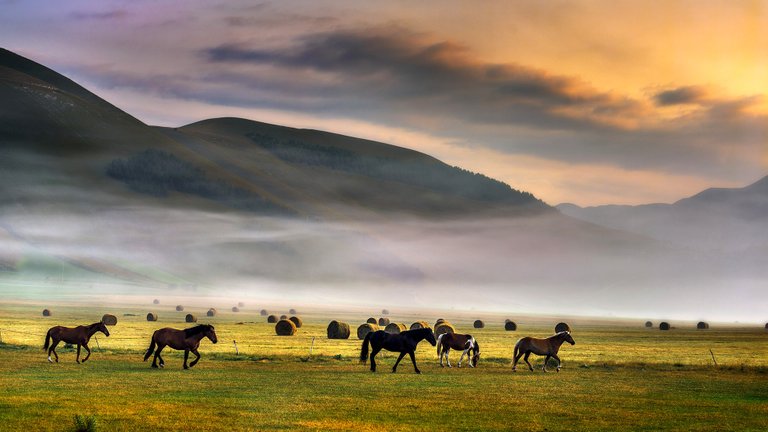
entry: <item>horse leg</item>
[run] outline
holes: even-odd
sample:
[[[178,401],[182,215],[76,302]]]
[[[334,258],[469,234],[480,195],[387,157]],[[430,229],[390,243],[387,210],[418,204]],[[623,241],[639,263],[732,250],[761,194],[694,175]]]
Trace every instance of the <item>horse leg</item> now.
[[[452,366],[450,362],[449,351],[450,353],[450,347],[446,348],[444,352],[447,364],[449,368],[452,368]]]
[[[523,353],[521,352],[514,356],[513,363],[513,372],[517,372],[516,371],[517,364],[519,360],[523,355]]]
[[[184,369],[188,369],[189,368],[187,363],[189,355],[190,350],[189,349],[185,349],[184,354],[184,362],[183,367]]]
[[[83,344],[83,349],[84,347],[87,352],[87,353],[86,357],[80,362],[82,363],[86,362],[89,358],[91,354],[91,351],[87,345],[88,344]]]
[[[196,365],[200,359],[201,357],[197,349],[193,349],[195,350],[191,350],[191,351],[196,357],[190,364],[189,366],[190,368]]]
[[[417,374],[421,374],[421,373],[416,364],[415,355],[416,354],[412,351],[408,353],[411,359],[414,366],[415,373]]]
[[[401,352],[393,367],[392,372],[395,373],[396,371],[396,369],[399,363],[402,359],[406,353],[405,352]]]
[[[380,352],[381,348],[379,347],[374,347],[372,350],[370,357],[371,366],[370,368],[371,372],[376,372],[376,369],[375,356]]]
[[[559,372],[561,368],[561,362],[560,358],[556,354],[552,354],[552,357],[557,360],[558,363],[556,371]]]
[[[471,359],[468,353],[469,349],[465,349],[467,350],[463,350],[458,363],[458,367],[461,368],[461,364],[466,354],[471,367]]]
[[[80,364],[79,356],[80,358],[81,346],[78,342],[77,346],[77,350],[76,363]]]
[[[52,352],[55,357],[55,362],[58,363],[58,356],[55,350],[60,340],[54,339],[53,338],[53,342],[48,351],[48,361],[52,363],[51,356]]]
[[[533,368],[531,364],[528,359],[531,353],[531,351],[527,351],[524,356],[524,360],[526,364],[528,364],[530,371],[533,371]]]
[[[546,368],[548,362],[551,357],[551,355],[547,354],[544,361],[544,365],[543,365],[542,369],[544,372],[548,372]]]
[[[160,357],[160,353],[164,347],[164,345],[162,345],[158,344],[157,348],[154,355],[153,360],[152,367],[154,368],[158,368],[158,358],[160,361],[159,367],[163,367],[164,366],[164,362],[161,356]]]

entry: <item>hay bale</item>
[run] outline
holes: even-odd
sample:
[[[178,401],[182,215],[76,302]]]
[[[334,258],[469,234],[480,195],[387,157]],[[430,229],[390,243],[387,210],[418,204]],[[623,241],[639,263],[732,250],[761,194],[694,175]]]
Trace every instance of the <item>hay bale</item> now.
[[[274,315],[269,315],[267,318],[267,322],[270,323],[277,323],[278,321],[278,317]]]
[[[268,315],[268,311],[265,309],[261,309],[260,314],[262,316],[266,316]]]
[[[281,315],[280,318],[281,320],[286,319],[288,319],[287,315]]]
[[[154,303],[155,305],[160,304],[160,303],[159,299],[154,299],[153,301],[153,305]]]
[[[158,320],[158,318],[157,314],[149,312],[146,317],[147,321],[149,321],[153,322]]]
[[[444,321],[435,327],[435,328],[434,332],[436,337],[444,333],[455,333],[455,328],[449,322],[445,321]]]
[[[212,317],[216,315],[217,314],[217,310],[215,308],[211,308],[207,311],[206,315],[209,317]]]
[[[765,329],[768,330],[768,323],[765,324]]]
[[[42,311],[42,315],[46,317],[48,317],[52,315],[52,314],[51,310],[47,309],[45,309]]]
[[[389,315],[390,313],[388,309],[382,309],[382,315]]]
[[[113,326],[117,324],[117,317],[113,315],[109,314],[104,314],[102,317],[101,322],[105,324],[106,325]]]
[[[705,322],[702,321],[697,323],[697,329],[709,329],[709,324]]]
[[[477,329],[481,329],[485,327],[485,325],[483,321],[481,320],[475,320],[473,324],[473,327]]]
[[[444,320],[446,319],[440,318],[438,319],[437,319],[435,323],[434,328],[436,328],[441,324],[448,321]]]
[[[646,321],[645,326],[647,328],[651,328],[653,327],[653,323],[650,321]]]
[[[238,312],[240,311],[239,307],[235,306],[234,306],[231,308],[232,312]]]
[[[297,313],[296,309],[292,308],[290,309],[289,310],[289,314],[294,315],[298,314]]]
[[[192,323],[197,322],[197,318],[195,315],[191,314],[187,314],[185,317],[185,322],[190,323]]]
[[[245,306],[244,302],[238,302],[237,306],[242,308],[243,307]]]
[[[378,325],[378,320],[375,318],[371,317],[366,320],[367,323]]]
[[[659,329],[665,331],[670,330],[670,324],[666,322],[661,322],[659,325]]]
[[[429,324],[425,321],[417,321],[413,323],[412,323],[410,327],[410,330],[414,330],[424,328],[430,328]]]
[[[184,311],[184,307],[181,305],[177,305],[175,309],[177,310],[175,311]]]
[[[367,334],[371,332],[377,331],[379,330],[379,326],[377,324],[373,323],[364,323],[359,326],[357,330],[357,336],[360,340],[364,339]]]
[[[297,328],[301,328],[303,324],[303,322],[299,317],[295,316],[292,316],[288,319],[293,322]]]
[[[282,319],[276,323],[275,328],[276,334],[279,336],[290,336],[295,335],[297,331],[297,326],[291,321],[286,319]]]
[[[564,331],[571,331],[571,330],[568,324],[563,322],[559,322],[561,323],[556,324],[555,329],[555,333],[558,333]]]
[[[327,330],[327,335],[328,339],[348,339],[350,335],[350,329],[349,324],[334,320],[329,323]]]
[[[516,323],[510,320],[506,320],[504,327],[505,330],[508,331],[515,331],[517,330],[517,326]]]
[[[394,334],[398,334],[403,331],[406,331],[407,327],[406,328],[405,324],[399,323],[390,323],[385,327],[384,331],[388,333]]]
[[[381,317],[378,321],[378,325],[381,327],[383,327],[387,326],[390,322],[389,318]]]

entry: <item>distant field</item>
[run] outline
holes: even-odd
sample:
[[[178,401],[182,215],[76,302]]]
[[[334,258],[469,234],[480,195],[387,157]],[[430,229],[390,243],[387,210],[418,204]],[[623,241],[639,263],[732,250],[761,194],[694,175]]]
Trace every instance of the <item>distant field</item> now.
[[[272,325],[247,306],[239,314],[221,310],[218,317],[205,318],[205,308],[191,308],[176,313],[172,305],[123,307],[57,306],[52,317],[39,316],[43,306],[26,304],[0,304],[0,430],[69,430],[74,414],[96,415],[101,430],[351,430],[768,430],[768,332],[760,328],[717,327],[698,332],[688,323],[668,332],[644,329],[642,323],[571,320],[576,346],[562,346],[563,372],[511,372],[512,345],[521,335],[550,335],[554,321],[539,317],[517,319],[518,332],[503,331],[503,317],[488,317],[484,329],[472,329],[470,316],[442,315],[457,325],[457,331],[475,334],[483,354],[479,369],[440,369],[434,347],[423,342],[416,356],[423,374],[415,375],[409,362],[404,361],[396,374],[388,372],[396,357],[389,353],[380,360],[380,372],[373,374],[357,362],[360,344],[353,331],[368,315],[315,311],[299,314],[306,321],[296,337],[275,337]],[[189,312],[216,326],[220,343],[202,342],[202,360],[192,371],[181,370],[181,353],[167,352],[165,370],[153,370],[141,359],[153,329],[168,326],[184,328],[183,316]],[[107,311],[118,316],[118,325],[110,328],[111,338],[98,337],[99,347],[86,365],[75,365],[73,351],[59,347],[60,364],[49,365],[42,350],[43,337],[49,326],[95,322]],[[348,340],[327,340],[324,329],[331,318],[349,321],[354,335]],[[151,309],[160,315],[160,322],[146,322],[145,315]],[[389,316],[408,325],[418,316]],[[711,348],[720,367],[712,365]],[[240,355],[236,355],[232,340],[236,340]],[[433,323],[438,315],[422,317]]]

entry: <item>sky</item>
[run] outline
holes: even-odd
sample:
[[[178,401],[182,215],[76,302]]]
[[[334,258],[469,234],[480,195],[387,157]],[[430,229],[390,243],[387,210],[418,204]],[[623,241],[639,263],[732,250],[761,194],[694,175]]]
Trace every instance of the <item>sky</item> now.
[[[497,178],[553,204],[568,202],[584,205],[672,202],[712,186],[742,187],[768,175],[768,1],[584,1],[388,2],[312,1],[270,2],[238,1],[0,1],[0,39],[2,46],[57,70],[148,124],[178,126],[207,118],[234,116],[291,126],[320,129],[382,141],[422,151],[447,162]]]

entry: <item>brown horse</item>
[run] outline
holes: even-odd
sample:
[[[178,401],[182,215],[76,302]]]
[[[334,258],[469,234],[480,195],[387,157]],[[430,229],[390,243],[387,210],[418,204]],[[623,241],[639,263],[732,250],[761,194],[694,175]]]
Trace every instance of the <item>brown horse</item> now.
[[[558,361],[557,372],[561,370],[561,361],[557,354],[562,343],[565,342],[575,345],[575,342],[571,336],[569,331],[563,331],[544,339],[525,337],[521,338],[516,344],[514,350],[514,358],[513,371],[516,371],[516,366],[521,356],[525,355],[524,360],[528,365],[531,371],[534,369],[528,359],[529,355],[532,353],[546,356],[542,370],[547,373],[546,365],[551,356]]]
[[[170,328],[163,328],[156,331],[153,334],[150,345],[144,357],[144,362],[155,352],[152,365],[153,368],[158,368],[158,359],[160,360],[159,367],[164,367],[164,361],[160,355],[161,351],[167,346],[177,350],[184,350],[184,369],[190,368],[196,365],[201,357],[197,350],[202,339],[206,336],[212,343],[217,344],[217,338],[213,325],[202,324],[191,328],[181,330]],[[188,366],[187,362],[190,351],[197,357]]]
[[[447,360],[448,367],[452,367],[449,357],[449,353],[451,349],[462,350],[462,354],[458,363],[458,367],[461,368],[461,363],[465,355],[468,357],[470,367],[476,367],[480,356],[480,350],[479,345],[472,335],[466,334],[444,333],[437,337],[437,353],[440,359],[440,366],[443,367],[443,358]],[[472,349],[472,354],[468,353]]]
[[[82,345],[88,353],[82,361],[83,364],[92,355],[88,345],[89,340],[97,331],[101,331],[105,336],[109,337],[109,332],[106,326],[103,322],[98,322],[90,325],[71,328],[60,326],[51,327],[47,332],[43,349],[48,351],[48,361],[52,363],[51,352],[55,357],[55,362],[58,362],[58,355],[55,350],[56,346],[62,341],[71,344],[77,344],[77,351],[76,362],[81,363],[79,359]]]
[[[376,367],[375,356],[383,349],[394,352],[399,352],[400,354],[393,367],[392,372],[395,373],[398,365],[405,355],[409,354],[417,374],[421,373],[416,364],[415,355],[415,351],[419,342],[426,340],[434,346],[436,342],[433,331],[429,328],[422,328],[413,330],[403,331],[397,334],[391,334],[381,330],[367,333],[362,344],[360,358],[361,363],[365,363],[368,359],[369,343],[371,348],[370,360],[371,364],[370,371],[375,373]]]

